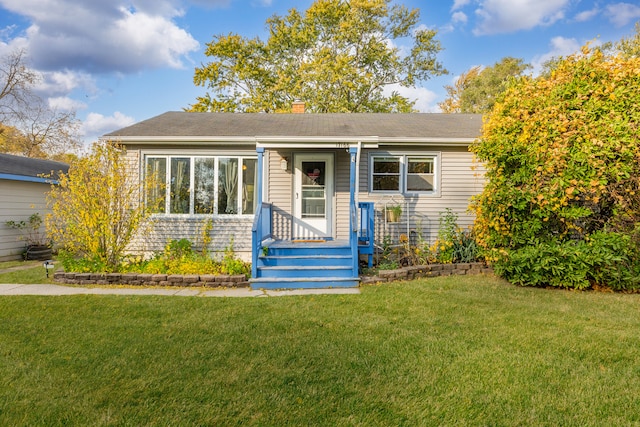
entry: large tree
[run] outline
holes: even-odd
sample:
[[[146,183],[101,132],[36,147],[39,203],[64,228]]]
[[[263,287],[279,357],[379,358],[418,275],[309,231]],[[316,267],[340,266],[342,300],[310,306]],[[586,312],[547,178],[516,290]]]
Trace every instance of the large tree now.
[[[529,65],[524,63],[522,59],[509,57],[505,57],[492,66],[484,68],[474,67],[461,75],[454,86],[444,86],[449,96],[440,105],[443,111],[449,113],[457,112],[466,113],[485,113],[491,110],[499,94],[504,91],[510,78],[522,75],[524,71],[528,69]]]
[[[28,67],[25,60],[26,54],[22,49],[7,54],[0,62],[0,152],[22,155],[27,157],[50,158],[62,160],[68,157],[68,153],[73,152],[80,146],[78,135],[79,123],[73,111],[59,111],[47,105],[46,101],[35,94],[34,89],[41,77],[38,73]]]
[[[454,84],[445,86],[448,97],[438,105],[444,113],[457,113],[462,112],[461,97],[464,92],[478,76],[482,69],[480,66],[476,66],[463,73],[455,80]]]
[[[27,66],[24,60],[25,54],[24,50],[16,50],[3,57],[0,61],[0,122],[6,122],[26,109],[34,100],[32,89],[39,79],[38,74]]]
[[[473,150],[486,166],[487,183],[483,193],[475,200],[476,234],[495,264],[496,271],[513,281],[524,284],[584,287],[594,284],[607,285],[620,289],[640,287],[640,73],[640,57],[614,54],[585,46],[582,52],[553,62],[547,73],[537,78],[523,77],[513,80],[486,118],[481,138]]]
[[[235,34],[217,35],[207,46],[206,53],[213,61],[195,70],[194,81],[196,85],[207,87],[210,91],[191,106],[191,111],[262,112],[288,112],[295,100],[305,101],[307,111],[320,113],[333,112],[411,112],[415,101],[399,95],[396,91],[384,90],[395,86],[415,87],[417,83],[447,72],[435,57],[442,48],[436,38],[436,31],[419,26],[419,10],[391,4],[391,0],[316,0],[304,14],[293,8],[286,17],[274,16],[267,20],[269,36],[266,41],[245,38]],[[400,47],[405,43],[411,43],[409,48]]]

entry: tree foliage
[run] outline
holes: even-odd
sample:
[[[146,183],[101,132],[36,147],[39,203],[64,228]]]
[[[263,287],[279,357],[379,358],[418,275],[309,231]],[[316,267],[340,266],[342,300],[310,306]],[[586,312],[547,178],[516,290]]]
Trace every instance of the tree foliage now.
[[[47,230],[53,240],[71,253],[91,258],[111,271],[117,267],[130,241],[149,215],[152,207],[140,202],[140,183],[133,178],[127,167],[125,150],[114,143],[108,142],[103,144],[97,143],[92,146],[91,153],[71,163],[68,173],[60,176],[58,185],[53,185],[47,197],[48,204],[52,211],[46,218]]]
[[[445,86],[448,97],[438,105],[444,113],[457,113],[462,112],[461,97],[465,90],[470,86],[472,81],[478,77],[482,69],[480,66],[476,66],[463,73],[455,80],[454,85],[449,85]]]
[[[615,48],[619,51],[626,56],[631,56],[640,57],[640,22],[635,24],[635,34],[629,37],[621,39],[618,43],[615,44]]]
[[[249,39],[233,34],[216,36],[207,46],[206,55],[212,58],[211,62],[195,70],[194,84],[208,88],[212,93],[198,98],[197,103],[191,106],[191,111],[246,112],[289,112],[294,100],[304,100],[308,111],[320,113],[331,112],[410,112],[415,102],[394,92],[386,96],[384,89],[393,85],[413,87],[419,82],[446,72],[435,56],[442,49],[436,38],[436,31],[419,27],[419,10],[391,4],[390,0],[316,0],[304,14],[293,8],[286,17],[274,16],[267,20],[269,35],[267,40]],[[394,43],[411,40],[412,45],[409,49],[402,49]]]
[[[513,80],[485,120],[482,137],[472,149],[486,166],[486,188],[474,203],[477,237],[495,263],[496,271],[520,283],[583,287],[596,283],[622,288],[637,285],[640,261],[638,257],[638,227],[640,220],[640,58],[618,54],[606,54],[600,49],[590,49],[587,45],[580,53],[556,61],[549,73],[537,78],[523,77]],[[587,267],[577,268],[573,258],[579,259]]]
[[[74,152],[81,146],[77,136],[79,125],[74,112],[57,110],[49,107],[46,102],[34,93],[34,88],[41,78],[39,74],[28,67],[25,62],[25,54],[24,50],[17,50],[5,56],[0,63],[0,152],[15,154],[30,157],[64,160],[70,152]]]
[[[457,80],[454,86],[445,86],[448,96],[440,105],[443,111],[447,113],[485,113],[490,111],[500,93],[505,90],[510,78],[522,75],[524,71],[528,69],[529,65],[524,63],[522,59],[505,57],[491,67],[481,68],[476,66],[461,75]]]

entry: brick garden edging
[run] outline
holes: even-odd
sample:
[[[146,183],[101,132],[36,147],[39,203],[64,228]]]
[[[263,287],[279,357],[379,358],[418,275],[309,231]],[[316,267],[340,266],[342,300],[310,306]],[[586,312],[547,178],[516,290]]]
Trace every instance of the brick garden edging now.
[[[216,287],[249,287],[249,282],[246,275],[185,275],[149,274],[127,273],[76,273],[56,272],[54,275],[54,281],[67,284],[84,285],[121,285],[144,286],[193,286]]]
[[[464,275],[487,274],[493,273],[492,268],[487,267],[484,263],[476,263],[437,264],[414,266],[409,266],[393,270],[380,270],[377,276],[361,276],[361,283],[369,283],[386,282],[402,280],[411,280],[421,278],[456,275]]]
[[[78,285],[120,285],[143,286],[190,286],[213,287],[249,287],[250,284],[246,275],[182,275],[123,273],[77,273],[55,272],[53,277],[55,282]],[[361,276],[361,283],[374,283],[453,275],[463,275],[486,274],[494,272],[491,268],[482,263],[459,263],[457,264],[435,264],[405,267],[394,270],[380,270],[377,276]]]

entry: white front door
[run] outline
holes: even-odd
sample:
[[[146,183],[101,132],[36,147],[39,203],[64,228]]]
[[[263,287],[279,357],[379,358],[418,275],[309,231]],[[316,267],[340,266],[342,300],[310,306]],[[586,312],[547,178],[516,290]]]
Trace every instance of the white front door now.
[[[294,210],[293,227],[293,239],[308,239],[328,237],[332,237],[333,229],[334,167],[334,158],[333,154],[322,153],[324,154],[301,154],[295,155],[294,160],[295,167],[293,203]]]

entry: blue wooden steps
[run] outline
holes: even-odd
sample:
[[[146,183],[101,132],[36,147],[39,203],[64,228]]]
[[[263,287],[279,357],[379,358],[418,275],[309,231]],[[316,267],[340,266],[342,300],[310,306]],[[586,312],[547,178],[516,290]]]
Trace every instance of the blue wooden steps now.
[[[257,270],[257,277],[251,278],[250,282],[253,289],[287,289],[310,288],[357,287],[360,281],[359,277],[353,277],[353,260],[348,242],[336,241],[303,242],[281,241],[269,243],[267,252],[262,254],[258,257]]]

